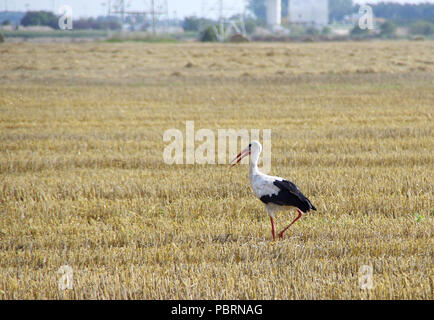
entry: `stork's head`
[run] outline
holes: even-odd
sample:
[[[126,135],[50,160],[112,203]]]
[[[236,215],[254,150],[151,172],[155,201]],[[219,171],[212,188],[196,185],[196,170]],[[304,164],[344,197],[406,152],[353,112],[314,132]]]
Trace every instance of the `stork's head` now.
[[[262,146],[261,145],[258,141],[254,140],[249,143],[249,144],[246,148],[237,155],[230,163],[231,163],[231,167],[235,165],[241,161],[242,159],[248,155],[253,155],[253,158],[257,159],[262,150]]]

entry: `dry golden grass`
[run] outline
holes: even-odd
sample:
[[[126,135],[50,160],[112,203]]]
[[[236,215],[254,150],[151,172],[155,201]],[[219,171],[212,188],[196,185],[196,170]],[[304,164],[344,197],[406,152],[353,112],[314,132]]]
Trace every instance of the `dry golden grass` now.
[[[432,42],[372,42],[358,43],[207,45],[202,44],[150,45],[137,43],[45,44],[2,44],[0,51],[0,299],[139,299],[433,299],[432,235],[433,225],[433,60],[434,46]],[[271,242],[269,219],[262,205],[251,193],[246,166],[235,167],[204,165],[166,165],[163,161],[163,132],[171,127],[185,130],[186,120],[194,120],[196,130],[203,128],[272,128],[272,173],[293,180],[318,208],[291,227],[282,241]],[[72,266],[74,273],[73,290],[58,289],[58,269],[63,265]],[[373,266],[373,290],[360,290],[357,271],[363,265]],[[281,212],[276,219],[278,230],[292,220],[296,212]]]

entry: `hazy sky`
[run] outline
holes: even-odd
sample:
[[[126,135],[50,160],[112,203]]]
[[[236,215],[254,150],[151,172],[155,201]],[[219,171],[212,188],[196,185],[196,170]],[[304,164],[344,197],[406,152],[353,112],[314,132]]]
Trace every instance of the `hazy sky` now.
[[[73,10],[73,16],[77,17],[88,16],[94,16],[106,14],[107,10],[107,6],[102,5],[107,4],[108,0],[0,0],[0,11],[7,9],[11,11],[24,11],[26,7],[30,10],[53,10],[58,11],[61,5],[65,4],[71,6]],[[176,11],[177,18],[183,18],[184,16],[193,15],[215,17],[218,15],[218,0],[167,0],[168,4],[168,11],[171,18],[173,18]],[[247,0],[224,0],[226,14],[230,15],[238,12],[242,12]],[[145,10],[149,8],[150,0],[125,0],[129,6],[128,10]],[[419,3],[428,2],[433,3],[434,1],[424,0],[355,0],[354,3],[374,3],[382,1],[387,2],[412,3]],[[164,3],[164,0],[153,0],[156,2]],[[116,0],[111,0],[113,4]]]

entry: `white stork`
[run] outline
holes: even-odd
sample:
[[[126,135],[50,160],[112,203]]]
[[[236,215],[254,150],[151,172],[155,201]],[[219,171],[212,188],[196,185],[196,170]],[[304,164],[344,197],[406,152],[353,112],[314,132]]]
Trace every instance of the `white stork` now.
[[[257,141],[253,141],[231,161],[231,167],[235,165],[241,161],[241,159],[248,155],[251,155],[250,167],[249,174],[252,188],[256,196],[263,202],[271,220],[272,232],[273,240],[275,240],[275,234],[273,218],[275,212],[286,208],[295,207],[298,212],[298,216],[286,227],[279,233],[279,238],[283,238],[283,233],[296,221],[302,216],[302,214],[317,209],[312,204],[307,197],[305,197],[295,184],[280,177],[266,175],[258,170],[258,160],[262,150],[262,145]]]

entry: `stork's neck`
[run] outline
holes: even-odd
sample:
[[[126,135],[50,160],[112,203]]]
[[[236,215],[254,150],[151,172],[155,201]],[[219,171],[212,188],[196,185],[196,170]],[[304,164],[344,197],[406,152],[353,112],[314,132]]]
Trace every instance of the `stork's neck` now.
[[[260,154],[260,150],[259,152],[253,153],[251,155],[251,159],[249,173],[250,177],[255,176],[253,175],[258,175],[263,174],[259,171],[258,167],[258,163]]]

